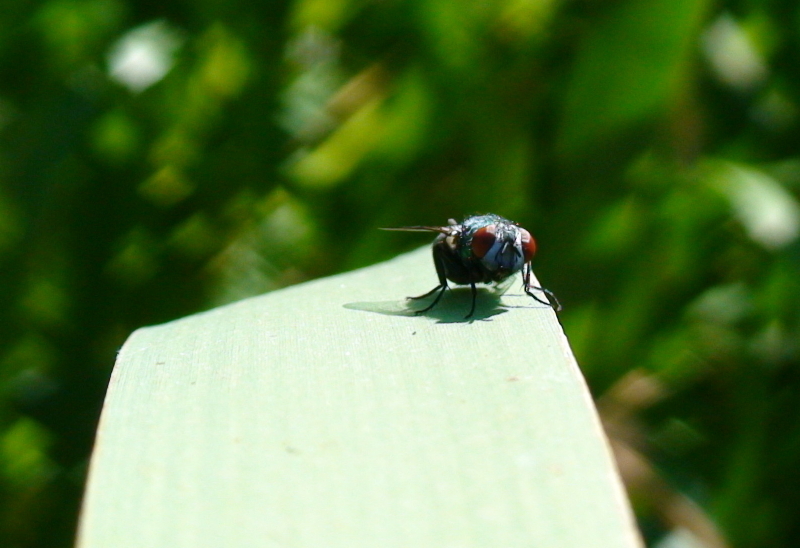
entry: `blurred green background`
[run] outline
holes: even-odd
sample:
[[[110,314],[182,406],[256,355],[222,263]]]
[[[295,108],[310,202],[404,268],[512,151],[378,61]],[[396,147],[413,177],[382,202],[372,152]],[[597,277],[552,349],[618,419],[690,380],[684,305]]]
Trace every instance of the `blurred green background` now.
[[[12,548],[71,546],[96,422],[116,351],[132,330],[280,287],[383,260],[429,241],[420,235],[379,232],[376,227],[442,223],[471,213],[496,212],[527,226],[540,243],[534,271],[566,307],[560,317],[601,409],[648,544],[659,548],[800,546],[800,149],[800,4],[787,0],[573,0],[341,0],[160,2],[124,0],[3,0],[0,15],[0,545]]]

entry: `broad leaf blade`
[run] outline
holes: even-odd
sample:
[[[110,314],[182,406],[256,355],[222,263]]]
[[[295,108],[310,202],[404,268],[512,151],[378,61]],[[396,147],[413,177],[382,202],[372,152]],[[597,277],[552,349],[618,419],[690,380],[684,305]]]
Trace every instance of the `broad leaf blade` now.
[[[424,293],[436,282],[428,250],[420,250],[376,266],[282,290],[161,326],[139,330],[124,345],[113,373],[97,437],[80,527],[79,548],[130,547],[419,547],[633,547],[641,544],[588,391],[553,311],[515,290],[501,298],[482,291],[476,321],[461,321],[469,306],[468,293],[451,292],[429,316],[409,316],[403,296]]]

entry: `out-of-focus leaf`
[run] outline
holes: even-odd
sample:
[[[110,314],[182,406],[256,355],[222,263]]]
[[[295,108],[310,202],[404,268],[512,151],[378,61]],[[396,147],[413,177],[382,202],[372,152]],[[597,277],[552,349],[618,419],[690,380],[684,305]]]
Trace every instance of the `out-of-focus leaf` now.
[[[565,100],[559,142],[562,153],[571,154],[582,151],[615,134],[629,124],[636,123],[647,117],[659,114],[686,74],[691,48],[696,46],[696,35],[708,2],[704,0],[632,0],[622,5],[606,19],[595,22],[596,26],[581,46]]]

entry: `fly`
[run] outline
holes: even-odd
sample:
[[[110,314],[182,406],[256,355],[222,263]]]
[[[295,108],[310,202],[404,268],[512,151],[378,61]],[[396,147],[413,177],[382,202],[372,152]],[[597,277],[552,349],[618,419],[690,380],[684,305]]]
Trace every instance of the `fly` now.
[[[531,261],[536,251],[536,243],[530,233],[516,223],[494,214],[469,216],[459,224],[454,219],[450,219],[447,226],[417,226],[389,228],[383,230],[439,233],[433,243],[433,258],[440,284],[423,295],[408,298],[414,300],[423,299],[438,291],[437,295],[431,304],[417,313],[428,312],[438,303],[448,286],[448,280],[458,285],[469,285],[472,293],[471,309],[465,319],[473,317],[477,295],[476,283],[498,284],[522,270],[524,292],[535,300],[551,307],[557,312],[561,310],[560,302],[550,290],[531,285]],[[547,300],[537,297],[532,290],[541,291]]]

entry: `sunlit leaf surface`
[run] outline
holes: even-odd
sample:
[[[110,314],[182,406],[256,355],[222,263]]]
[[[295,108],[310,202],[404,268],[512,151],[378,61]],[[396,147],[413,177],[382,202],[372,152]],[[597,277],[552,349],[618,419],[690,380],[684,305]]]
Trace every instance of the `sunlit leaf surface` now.
[[[436,277],[426,248],[383,264],[278,291],[164,325],[137,331],[123,347],[112,377],[98,433],[81,523],[79,548],[266,546],[321,547],[636,547],[641,543],[589,394],[554,312],[524,295],[516,284],[503,297],[482,290],[475,321],[462,320],[469,307],[469,291],[452,291],[428,315],[414,315],[404,296],[430,290]]]

